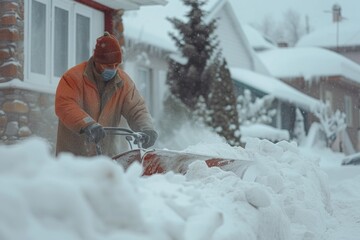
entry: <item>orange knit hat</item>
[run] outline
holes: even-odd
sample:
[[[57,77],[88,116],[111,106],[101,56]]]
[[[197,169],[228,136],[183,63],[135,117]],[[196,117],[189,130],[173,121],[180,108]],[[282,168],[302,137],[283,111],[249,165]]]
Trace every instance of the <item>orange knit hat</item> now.
[[[96,42],[96,46],[95,47],[93,56],[94,60],[96,63],[105,64],[110,64],[121,63],[122,61],[122,55],[120,45],[118,41],[114,36],[107,32],[105,32],[103,36],[99,37]]]

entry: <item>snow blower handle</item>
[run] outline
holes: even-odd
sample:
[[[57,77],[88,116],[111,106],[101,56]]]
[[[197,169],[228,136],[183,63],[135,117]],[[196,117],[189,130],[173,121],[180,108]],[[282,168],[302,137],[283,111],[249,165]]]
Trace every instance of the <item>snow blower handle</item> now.
[[[144,142],[146,138],[145,134],[141,132],[135,132],[131,130],[126,128],[116,127],[104,127],[106,134],[111,135],[120,135],[125,136],[125,138],[129,144],[131,149],[133,149],[133,144],[135,144],[139,147],[138,148],[142,149],[142,145]]]

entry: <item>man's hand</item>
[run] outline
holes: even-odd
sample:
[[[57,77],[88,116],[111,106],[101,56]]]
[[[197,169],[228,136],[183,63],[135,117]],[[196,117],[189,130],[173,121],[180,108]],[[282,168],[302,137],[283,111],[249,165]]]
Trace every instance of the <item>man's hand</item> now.
[[[142,133],[143,133],[142,146],[144,148],[148,148],[154,145],[158,137],[158,133],[154,130],[143,130]]]
[[[93,123],[95,124],[90,125],[85,128],[84,127],[84,132],[86,135],[89,142],[92,142],[97,144],[99,142],[104,138],[106,134],[102,126],[98,123]]]

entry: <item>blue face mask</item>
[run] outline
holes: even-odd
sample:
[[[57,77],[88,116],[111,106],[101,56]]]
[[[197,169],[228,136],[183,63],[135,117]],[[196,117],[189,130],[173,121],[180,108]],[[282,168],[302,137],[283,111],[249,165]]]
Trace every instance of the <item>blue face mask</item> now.
[[[105,70],[101,73],[101,77],[102,76],[104,81],[106,82],[112,79],[116,74],[117,70],[115,69],[103,69]]]

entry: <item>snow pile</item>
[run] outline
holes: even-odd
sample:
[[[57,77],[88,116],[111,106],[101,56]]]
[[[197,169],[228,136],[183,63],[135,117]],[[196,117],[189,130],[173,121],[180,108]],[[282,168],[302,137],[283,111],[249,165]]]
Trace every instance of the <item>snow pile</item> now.
[[[326,176],[319,168],[318,163],[302,156],[296,146],[287,142],[273,144],[268,141],[255,139],[248,142],[246,149],[202,144],[187,149],[208,154],[221,152],[244,157],[253,163],[241,180],[236,169],[227,172],[217,168],[209,168],[201,161],[194,162],[185,176],[172,173],[141,178],[141,166],[135,163],[125,173],[122,167],[104,157],[88,159],[64,154],[55,159],[49,154],[47,144],[39,139],[34,138],[13,146],[0,147],[1,160],[0,165],[0,239],[14,240],[21,239],[65,239],[69,240],[92,239],[157,239],[197,239],[255,239],[317,239],[324,234],[331,209]]]

